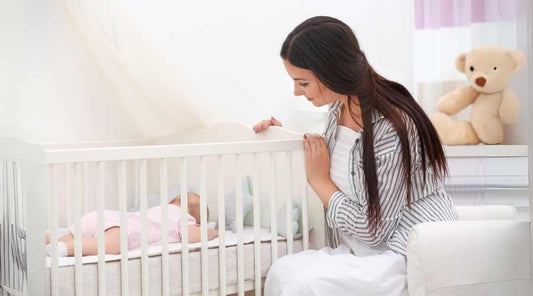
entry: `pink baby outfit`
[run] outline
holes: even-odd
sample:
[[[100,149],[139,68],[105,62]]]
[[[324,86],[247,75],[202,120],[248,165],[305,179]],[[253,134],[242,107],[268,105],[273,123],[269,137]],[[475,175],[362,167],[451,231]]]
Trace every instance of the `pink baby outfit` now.
[[[147,236],[149,245],[161,245],[161,223],[162,219],[161,210],[161,206],[151,208],[147,209]],[[141,212],[129,212],[126,214],[128,238],[128,250],[135,250],[140,248],[141,244]],[[169,203],[168,208],[168,239],[169,243],[181,242],[181,207]],[[90,212],[82,217],[81,222],[81,231],[83,237],[96,237],[98,228],[98,217],[97,212]],[[105,223],[104,230],[114,227],[120,227],[120,211],[105,210]],[[194,217],[187,213],[187,225],[195,225],[196,221]],[[70,230],[74,236],[74,225]]]

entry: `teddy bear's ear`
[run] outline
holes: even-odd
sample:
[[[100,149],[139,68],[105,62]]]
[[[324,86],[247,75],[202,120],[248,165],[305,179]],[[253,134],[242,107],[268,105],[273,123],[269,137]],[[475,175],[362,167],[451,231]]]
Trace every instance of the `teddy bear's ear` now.
[[[465,71],[465,62],[467,54],[468,53],[461,53],[456,59],[455,61],[455,65],[458,71],[464,73]]]
[[[525,65],[526,60],[526,56],[522,51],[518,50],[509,50],[508,53],[514,61],[516,66],[515,70],[516,70]]]

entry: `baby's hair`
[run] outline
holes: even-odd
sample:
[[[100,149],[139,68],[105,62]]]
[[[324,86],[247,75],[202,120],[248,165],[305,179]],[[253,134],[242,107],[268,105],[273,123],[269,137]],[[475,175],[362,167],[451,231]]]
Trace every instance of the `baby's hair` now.
[[[196,219],[196,223],[200,225],[200,196],[197,194],[192,192],[188,192],[187,201],[188,209],[188,213]],[[181,195],[179,195],[169,201],[169,204],[173,204],[181,207]],[[209,211],[208,207],[206,207],[207,213],[207,219],[205,220],[209,220]]]

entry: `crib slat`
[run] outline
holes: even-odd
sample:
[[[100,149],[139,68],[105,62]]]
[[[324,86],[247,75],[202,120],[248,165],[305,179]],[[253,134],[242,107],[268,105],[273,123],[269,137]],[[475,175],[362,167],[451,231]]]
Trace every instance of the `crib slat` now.
[[[98,264],[98,295],[106,295],[105,268],[105,216],[104,212],[105,178],[105,162],[98,162],[98,181],[97,204],[98,227],[97,230],[97,242]]]
[[[22,225],[22,229],[26,230],[26,210],[25,212],[26,206],[26,199],[22,192],[22,182],[23,184],[22,177],[22,167],[21,163],[17,163],[17,174],[18,186],[18,190],[20,198],[19,202],[20,202],[19,214],[21,218],[22,219],[18,222]]]
[[[287,173],[288,175],[286,179],[287,183],[286,190],[287,188],[286,199],[286,227],[287,249],[287,254],[293,254],[293,236],[292,209],[293,205],[292,200],[292,166],[293,168],[292,161],[292,152],[287,150],[286,155]]]
[[[304,152],[301,152],[301,163],[303,163],[303,168],[301,174],[302,178],[301,179],[303,191],[302,196],[302,221],[303,229],[302,227],[303,241],[303,249],[305,250],[309,249],[309,231],[308,208],[308,187],[307,178],[305,172],[305,156]]]
[[[15,248],[15,254],[19,255],[21,250],[21,246],[20,244],[21,240],[18,234],[18,230],[22,229],[20,223],[20,210],[19,203],[20,199],[23,199],[22,194],[21,182],[20,173],[20,162],[14,162],[13,165],[14,202],[14,229],[13,233],[14,237],[14,245],[11,247]],[[22,275],[22,267],[20,263],[16,263],[17,267],[15,271],[14,282],[14,286],[17,291],[21,291],[22,287],[22,281],[21,283]]]
[[[23,183],[22,178],[22,164],[19,162],[17,162],[16,165],[17,190],[17,195],[19,198],[18,217],[20,218],[18,222],[22,230],[27,231],[25,216],[26,216],[25,209],[26,198],[23,194],[22,183]],[[25,279],[26,275],[25,274],[25,270],[21,267],[19,270],[19,285],[20,291],[25,292]],[[17,245],[19,250],[23,250],[24,247],[22,238],[18,238]]]
[[[6,254],[7,250],[5,246],[5,240],[4,235],[6,232],[7,223],[6,220],[6,208],[4,204],[7,198],[5,191],[6,185],[7,187],[7,182],[4,178],[4,171],[5,163],[4,161],[0,161],[0,210],[2,222],[0,225],[0,262],[5,262]],[[5,281],[5,277],[7,274],[6,265],[0,263],[0,285],[4,285]]]
[[[72,163],[66,163],[65,166],[65,183],[64,183],[66,187],[65,202],[65,209],[66,225],[70,226],[71,224],[72,226],[71,211],[71,201],[73,192],[72,191],[72,180],[71,176],[72,174],[71,169]]]
[[[271,166],[270,175],[271,182],[270,191],[270,214],[271,236],[271,262],[274,263],[278,256],[277,243],[277,227],[276,204],[276,169],[277,165],[276,160],[276,156],[274,152],[270,152],[270,162]]]
[[[238,287],[238,296],[244,296],[244,261],[243,238],[243,190],[242,177],[243,155],[239,154],[237,157],[236,189],[236,202],[237,244],[237,255]]]
[[[72,210],[74,226],[74,244],[75,266],[75,287],[76,295],[83,296],[83,285],[82,262],[82,245],[81,220],[80,209],[81,205],[82,191],[82,169],[81,164],[77,163],[75,167],[75,181],[74,183],[76,191],[72,203]]]
[[[12,232],[12,228],[11,224],[13,221],[11,217],[12,210],[11,199],[13,199],[13,192],[12,194],[13,189],[11,184],[12,180],[12,172],[11,168],[14,162],[9,161],[7,169],[7,194],[8,192],[7,199],[7,219],[8,223],[7,242],[7,249],[10,254],[7,261],[8,271],[8,286],[14,288],[13,282],[14,276],[14,260],[13,256],[11,252],[11,246],[13,239]]]
[[[89,180],[89,165],[86,161],[83,164],[83,182],[84,186],[83,193],[83,200],[84,200],[82,213],[85,214],[89,212],[89,200],[88,196]]]
[[[129,295],[128,262],[128,238],[127,233],[128,229],[127,224],[127,211],[126,188],[126,161],[119,161],[118,172],[118,189],[119,199],[120,221],[120,237],[121,259],[121,294],[125,296]]]
[[[254,224],[254,255],[255,263],[254,261],[255,273],[254,279],[255,281],[255,295],[257,296],[261,295],[261,256],[260,221],[261,221],[260,216],[261,208],[260,204],[259,185],[259,154],[255,153],[253,156],[253,172],[252,176],[253,196],[253,202]]]
[[[10,201],[11,197],[10,190],[10,180],[9,173],[10,169],[9,169],[13,162],[8,161],[7,164],[5,177],[5,183],[7,184],[6,189],[7,196],[6,201],[7,215],[6,213],[7,225],[7,237],[5,241],[7,245],[6,249],[8,253],[7,260],[6,259],[7,267],[7,285],[12,288],[12,275],[13,273],[12,255],[10,251],[11,231],[10,227],[11,221],[10,216],[11,210]]]
[[[13,209],[15,199],[14,198],[15,183],[14,182],[14,168],[15,162],[10,162],[8,173],[8,220],[10,223],[8,231],[8,251],[10,248],[13,253],[13,245],[16,239],[16,238],[13,232],[14,228],[13,229],[14,216],[13,218],[14,212],[14,207]],[[16,289],[15,283],[17,279],[16,276],[16,262],[12,252],[9,257],[8,266],[10,266],[10,272],[9,277],[10,275],[9,285]]]
[[[0,170],[1,177],[0,178],[1,182],[0,183],[1,193],[0,205],[2,216],[2,220],[0,236],[0,258],[1,262],[6,262],[8,254],[7,245],[7,228],[8,230],[7,221],[7,200],[8,196],[7,187],[8,182],[6,174],[5,175],[8,163],[3,161],[1,163],[2,166]],[[4,285],[7,280],[7,276],[9,273],[7,264],[0,264],[0,270],[1,284]]]
[[[136,159],[133,163],[134,163],[134,184],[140,184],[140,178],[139,174],[140,170],[139,164],[140,166],[140,160]],[[140,205],[140,197],[139,186],[134,186],[134,205]]]
[[[209,291],[208,272],[208,249],[207,244],[208,240],[207,231],[207,192],[206,175],[207,177],[206,168],[206,162],[205,157],[200,157],[200,172],[199,174],[200,178],[199,182],[200,186],[200,207],[201,249],[202,283],[202,295],[208,295]]]
[[[143,296],[149,296],[149,285],[148,252],[148,245],[147,222],[147,161],[144,159],[140,161],[139,170],[140,185],[139,189],[140,197],[141,230],[141,273],[142,277],[141,282],[141,291]]]
[[[7,286],[11,286],[10,284],[11,270],[11,266],[10,262],[11,254],[9,248],[10,229],[9,228],[10,221],[9,217],[10,211],[9,201],[10,197],[9,190],[9,167],[11,162],[7,161],[5,168],[3,168],[4,175],[2,180],[5,185],[4,192],[5,190],[5,203],[6,215],[4,216],[5,232],[4,238],[2,242],[4,243],[4,248],[6,251],[7,255],[4,259],[6,263],[5,266],[5,282]]]
[[[21,219],[19,222],[25,232],[27,230],[26,223],[26,197],[23,193],[22,184],[23,183],[22,178],[22,165],[19,161],[17,164],[17,169],[18,191],[18,195],[20,198],[19,203],[20,201],[20,206],[19,211]],[[26,279],[26,271],[21,268],[20,271],[20,290],[27,294]],[[21,238],[19,241],[21,251],[24,247],[23,243]]]
[[[9,228],[8,224],[9,224],[8,214],[9,210],[8,204],[9,192],[9,182],[7,174],[7,170],[9,165],[8,161],[2,163],[2,170],[1,168],[2,176],[2,193],[3,197],[1,201],[2,205],[3,212],[2,235],[0,243],[1,248],[3,253],[1,262],[7,262],[10,255],[8,247]],[[2,264],[2,285],[7,284],[8,286],[10,272],[9,268],[9,264],[5,263],[7,264]]]
[[[225,249],[226,251],[225,236],[225,201],[224,190],[225,192],[224,183],[224,160],[223,156],[217,156],[218,180],[218,220],[219,242],[219,291],[221,296],[226,296],[226,256]]]
[[[58,185],[57,170],[58,169],[56,165],[50,165],[50,180],[52,181],[50,185],[49,206],[49,219],[51,250],[51,277],[50,281],[51,295],[54,296],[59,296],[58,275],[58,245],[57,241],[58,237],[58,230],[57,217],[58,213],[57,192]]]
[[[182,295],[187,296],[189,295],[189,246],[188,229],[187,220],[188,212],[187,175],[187,158],[183,156],[181,164],[181,180],[180,184],[181,198],[181,203],[182,223],[181,227],[182,241]]]
[[[170,282],[169,279],[169,267],[168,228],[168,192],[167,169],[167,158],[162,158],[160,164],[160,198],[162,218],[161,231],[162,235],[161,239],[162,245],[162,288],[162,293],[164,296],[168,296],[170,292],[169,287]]]

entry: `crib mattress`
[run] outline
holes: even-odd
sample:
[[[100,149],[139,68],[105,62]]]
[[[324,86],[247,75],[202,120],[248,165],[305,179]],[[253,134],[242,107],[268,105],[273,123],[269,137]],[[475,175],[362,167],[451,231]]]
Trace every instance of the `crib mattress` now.
[[[151,295],[161,295],[162,273],[161,246],[149,247],[148,269],[149,273],[149,290]],[[169,259],[170,291],[171,295],[181,295],[182,288],[181,271],[181,263],[182,257],[181,244],[169,244]],[[58,282],[60,295],[75,295],[75,272],[74,268],[75,258],[71,257],[59,258]],[[120,255],[107,255],[105,267],[106,289],[108,295],[121,295],[121,268]],[[97,295],[98,279],[97,256],[83,256],[82,277],[83,295]],[[192,294],[201,292],[201,244],[190,244],[189,251],[189,290]],[[226,286],[237,284],[237,235],[227,230],[226,235]],[[128,252],[129,295],[141,295],[141,284],[142,280],[140,250]],[[219,288],[219,238],[208,242],[208,278],[210,291]],[[244,280],[254,280],[254,232],[252,227],[245,227],[243,233],[244,249]],[[265,277],[271,265],[271,251],[272,247],[269,229],[261,229],[261,277]],[[287,254],[287,241],[283,238],[278,236],[278,257]],[[50,296],[50,259],[48,256],[46,274],[46,294]],[[303,250],[303,243],[300,236],[296,236],[293,243],[294,253]]]

